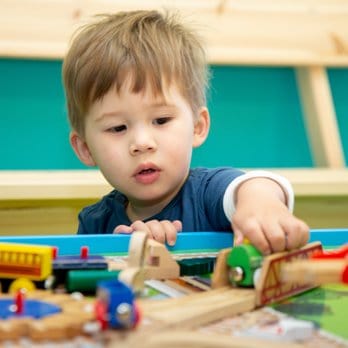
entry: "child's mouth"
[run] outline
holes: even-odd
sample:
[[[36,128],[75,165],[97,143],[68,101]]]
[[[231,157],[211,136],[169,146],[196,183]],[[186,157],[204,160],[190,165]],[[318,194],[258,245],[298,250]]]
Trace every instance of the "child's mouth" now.
[[[151,173],[155,171],[155,169],[151,168],[147,169],[145,169],[140,171],[139,174],[141,175],[145,175]]]
[[[138,183],[145,184],[151,184],[157,180],[159,178],[160,172],[158,169],[152,168],[147,168],[139,171],[135,176],[135,178]]]

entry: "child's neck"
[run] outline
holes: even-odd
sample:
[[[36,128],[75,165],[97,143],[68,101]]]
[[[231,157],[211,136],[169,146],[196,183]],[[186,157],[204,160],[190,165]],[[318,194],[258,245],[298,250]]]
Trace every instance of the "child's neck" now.
[[[181,189],[189,174],[188,172],[187,174],[182,183],[182,184],[177,186],[174,190],[164,197],[162,195],[161,199],[150,201],[145,202],[137,201],[128,201],[126,208],[126,213],[131,222],[138,220],[142,221],[151,217],[159,213],[171,202]]]
[[[144,220],[153,216],[160,212],[166,205],[167,203],[160,202],[159,204],[155,204],[146,206],[135,206],[128,202],[126,209],[127,216],[129,217],[130,221],[135,222],[133,221],[140,220]]]

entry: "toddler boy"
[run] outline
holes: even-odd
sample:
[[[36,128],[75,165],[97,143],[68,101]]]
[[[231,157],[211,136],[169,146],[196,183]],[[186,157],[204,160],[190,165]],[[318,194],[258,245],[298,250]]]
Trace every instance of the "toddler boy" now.
[[[192,150],[204,143],[209,133],[210,118],[205,96],[208,77],[205,52],[196,34],[180,22],[175,15],[153,11],[132,11],[103,16],[93,23],[84,27],[74,39],[63,65],[63,74],[69,117],[72,129],[70,136],[71,145],[80,160],[88,166],[97,166],[114,189],[97,203],[82,210],[79,216],[79,233],[131,233],[136,230],[143,230],[156,240],[174,245],[178,231],[233,231],[237,245],[246,237],[264,254],[300,247],[308,241],[308,226],[292,214],[293,192],[290,183],[284,178],[265,171],[243,172],[233,168],[222,167],[213,169],[202,168],[190,169]]]

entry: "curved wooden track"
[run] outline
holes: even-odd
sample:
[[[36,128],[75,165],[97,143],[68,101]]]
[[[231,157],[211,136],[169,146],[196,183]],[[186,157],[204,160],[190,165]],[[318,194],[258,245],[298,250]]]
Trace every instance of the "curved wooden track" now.
[[[54,294],[48,291],[33,291],[26,294],[26,299],[35,299],[57,305],[62,309],[60,313],[51,315],[41,319],[37,319],[28,317],[20,316],[4,320],[0,318],[0,341],[11,340],[15,340],[21,337],[27,337],[35,341],[48,340],[52,341],[70,338],[83,334],[83,328],[86,323],[94,319],[93,302],[88,299],[75,297],[68,294]],[[0,299],[11,298],[11,295],[3,294]]]

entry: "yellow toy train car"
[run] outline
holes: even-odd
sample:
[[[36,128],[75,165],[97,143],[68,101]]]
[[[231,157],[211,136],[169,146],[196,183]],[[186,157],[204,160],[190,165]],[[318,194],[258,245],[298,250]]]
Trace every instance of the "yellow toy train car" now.
[[[11,292],[24,287],[28,289],[36,288],[33,282],[44,282],[52,273],[53,247],[21,244],[13,243],[0,243],[0,280],[3,291],[9,291]]]

